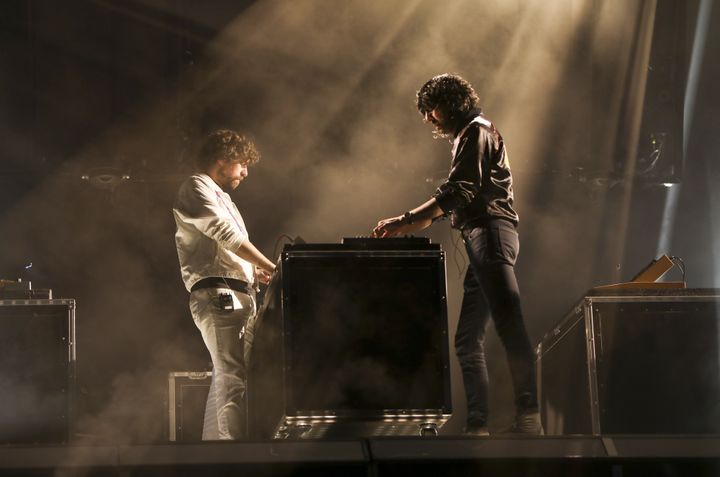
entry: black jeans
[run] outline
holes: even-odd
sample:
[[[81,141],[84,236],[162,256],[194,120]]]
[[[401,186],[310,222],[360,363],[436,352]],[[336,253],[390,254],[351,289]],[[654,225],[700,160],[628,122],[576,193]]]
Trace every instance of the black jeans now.
[[[519,413],[538,410],[534,356],[524,323],[518,285],[514,271],[514,266],[519,250],[519,239],[514,225],[508,221],[497,218],[484,225],[463,230],[463,237],[470,263],[464,280],[464,294],[455,341],[456,352],[462,371],[468,409],[467,422],[472,425],[487,425],[488,413],[488,376],[484,348],[485,335],[489,317],[493,319],[498,335],[506,351],[514,388],[516,409]]]

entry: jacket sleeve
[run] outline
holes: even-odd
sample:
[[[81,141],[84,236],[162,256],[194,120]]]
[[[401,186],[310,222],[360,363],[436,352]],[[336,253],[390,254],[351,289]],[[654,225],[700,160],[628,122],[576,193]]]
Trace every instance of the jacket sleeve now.
[[[215,241],[222,247],[234,252],[248,239],[248,233],[240,217],[236,217],[232,211],[232,204],[227,204],[223,197],[198,178],[194,177],[186,182],[176,204],[176,211],[183,222],[188,226],[194,227],[204,235]]]
[[[486,140],[486,135],[481,133],[479,125],[473,124],[465,132],[458,145],[449,175],[446,181],[440,185],[433,196],[445,214],[457,209],[462,208],[470,204],[479,192],[482,181],[481,158],[482,145]]]

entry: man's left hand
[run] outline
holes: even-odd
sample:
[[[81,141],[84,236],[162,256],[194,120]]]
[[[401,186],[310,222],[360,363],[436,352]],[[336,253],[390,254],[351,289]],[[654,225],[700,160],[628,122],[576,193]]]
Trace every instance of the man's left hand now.
[[[272,277],[272,272],[270,272],[259,267],[256,267],[256,275],[258,280],[262,283],[266,285],[269,283]]]

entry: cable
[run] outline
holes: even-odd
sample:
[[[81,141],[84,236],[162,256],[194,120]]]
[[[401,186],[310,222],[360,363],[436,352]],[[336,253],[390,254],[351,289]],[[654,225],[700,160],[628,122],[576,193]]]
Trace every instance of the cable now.
[[[665,141],[665,133],[659,133],[657,140],[654,135],[651,135],[653,149],[648,156],[649,164],[644,170],[637,172],[639,175],[643,175],[647,174],[656,167],[659,160],[662,154]]]
[[[681,257],[675,256],[670,256],[670,258],[673,262],[675,264],[679,267],[682,273],[682,279],[683,283],[686,283],[686,268],[684,262]]]
[[[273,257],[277,257],[278,253],[278,248],[282,239],[284,238],[288,240],[290,243],[294,243],[296,241],[292,237],[286,234],[280,234],[277,239],[273,250]]]
[[[458,270],[458,278],[461,278],[467,264],[461,252],[461,248],[459,244],[462,239],[462,233],[458,233],[456,238],[453,242],[453,246],[454,250],[453,257],[455,264]]]

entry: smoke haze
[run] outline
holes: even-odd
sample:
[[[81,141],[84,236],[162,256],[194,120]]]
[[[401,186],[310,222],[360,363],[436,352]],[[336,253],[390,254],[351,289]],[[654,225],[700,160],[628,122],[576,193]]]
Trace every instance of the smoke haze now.
[[[534,342],[592,286],[628,278],[655,253],[652,245],[629,260],[622,253],[624,224],[614,214],[627,205],[633,193],[608,179],[622,144],[627,98],[624,91],[635,59],[632,48],[642,1],[625,2],[494,0],[372,2],[364,0],[317,1],[212,2],[204,6],[145,0],[121,8],[108,2],[81,2],[66,13],[44,2],[34,17],[40,43],[60,50],[42,50],[36,71],[18,59],[30,48],[19,35],[10,61],[34,80],[14,83],[3,97],[11,106],[2,126],[4,178],[0,227],[2,278],[31,280],[36,288],[53,288],[55,296],[77,298],[78,364],[84,411],[79,433],[122,442],[160,440],[167,371],[204,370],[209,359],[187,308],[187,295],[179,276],[171,208],[177,186],[190,172],[198,141],[209,130],[225,126],[251,134],[264,157],[233,195],[256,245],[268,256],[281,233],[313,242],[338,242],[342,237],[368,235],[379,219],[399,215],[429,198],[449,168],[450,144],[433,138],[415,107],[415,92],[428,78],[443,72],[458,72],[475,86],[487,116],[496,123],[507,144],[514,174],[522,247],[518,270],[530,335]],[[502,347],[493,335],[487,346],[493,382],[491,427],[507,423],[514,412]],[[441,223],[426,233],[448,253],[449,318],[454,335],[462,287],[452,256],[459,255],[460,269],[466,262],[447,223]],[[683,236],[676,242],[696,264],[695,286],[718,284],[716,266],[691,256],[709,245],[717,256],[719,208],[713,205],[709,230],[697,240]],[[453,357],[453,392],[457,412],[448,430],[459,429],[463,416],[461,377]],[[700,201],[709,205],[717,172],[713,152],[705,157],[708,172]],[[627,239],[656,243],[650,218],[644,235]],[[101,21],[85,31],[73,12]],[[34,114],[10,118],[10,112],[34,108]],[[103,171],[112,175],[108,183],[96,179]]]

